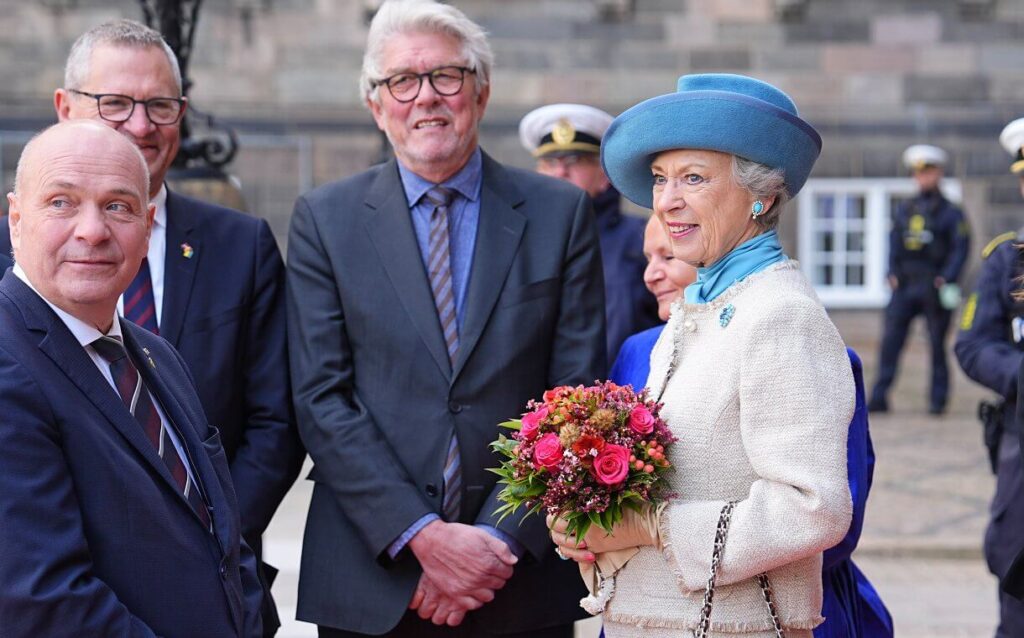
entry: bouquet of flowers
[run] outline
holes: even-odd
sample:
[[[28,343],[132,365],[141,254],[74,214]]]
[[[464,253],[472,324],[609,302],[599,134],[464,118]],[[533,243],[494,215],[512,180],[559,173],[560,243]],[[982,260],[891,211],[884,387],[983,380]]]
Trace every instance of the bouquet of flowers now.
[[[655,504],[669,497],[660,478],[671,467],[664,450],[676,440],[659,414],[661,405],[647,397],[646,389],[637,394],[630,386],[622,386],[608,381],[587,387],[562,386],[545,391],[541,402],[531,400],[523,417],[499,425],[513,431],[509,437],[502,435],[490,445],[502,457],[501,466],[491,470],[500,476],[504,487],[498,497],[505,503],[496,511],[504,517],[525,506],[529,515],[541,511],[564,519],[568,524],[567,533],[582,539],[593,524],[610,533],[627,507],[638,511],[646,504]]]

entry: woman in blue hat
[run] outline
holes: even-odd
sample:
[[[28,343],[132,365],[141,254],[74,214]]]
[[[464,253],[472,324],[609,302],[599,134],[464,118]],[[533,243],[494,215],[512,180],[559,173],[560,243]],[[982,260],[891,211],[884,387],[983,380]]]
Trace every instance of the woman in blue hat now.
[[[590,606],[603,609],[607,638],[636,637],[728,636],[809,638],[822,620],[822,552],[840,542],[851,525],[851,498],[846,465],[847,430],[855,409],[855,383],[843,341],[797,264],[784,255],[775,230],[785,203],[800,190],[821,150],[821,136],[800,117],[791,99],[772,85],[736,74],[683,75],[675,93],[647,100],[618,116],[604,137],[601,157],[609,178],[625,197],[654,211],[670,235],[675,256],[698,268],[698,279],[685,289],[652,353],[648,388],[665,404],[661,413],[679,440],[666,452],[675,469],[668,479],[676,498],[656,510],[627,514],[611,536],[594,529],[582,540],[565,537],[563,523],[556,521],[551,535],[565,555],[586,562],[603,552],[639,547],[639,552],[613,576],[609,574]]]

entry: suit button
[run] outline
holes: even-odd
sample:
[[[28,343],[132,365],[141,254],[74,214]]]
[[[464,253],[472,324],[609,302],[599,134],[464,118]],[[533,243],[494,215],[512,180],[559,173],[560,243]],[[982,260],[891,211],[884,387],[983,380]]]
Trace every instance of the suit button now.
[[[462,411],[463,407],[461,404],[456,401],[450,401],[448,405],[450,412],[454,414],[458,414]]]
[[[427,495],[431,497],[436,497],[439,493],[437,486],[433,484],[427,484],[425,490]]]

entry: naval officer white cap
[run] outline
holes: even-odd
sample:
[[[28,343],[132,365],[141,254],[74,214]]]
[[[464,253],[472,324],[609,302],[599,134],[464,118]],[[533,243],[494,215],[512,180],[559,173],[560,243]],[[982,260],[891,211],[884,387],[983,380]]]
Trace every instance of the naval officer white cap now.
[[[928,166],[945,167],[948,161],[948,154],[942,149],[935,146],[923,144],[909,146],[904,152],[902,158],[904,165],[909,169],[913,171],[920,170]]]
[[[1008,153],[1009,153],[1015,158],[1010,169],[1012,173],[1017,174],[1024,173],[1024,118],[1019,118],[1012,121],[1004,128],[999,137],[1000,143]]]
[[[588,105],[563,103],[543,106],[528,113],[519,123],[519,135],[522,145],[536,157],[553,157],[585,153],[599,154],[601,139],[614,118],[604,111]]]

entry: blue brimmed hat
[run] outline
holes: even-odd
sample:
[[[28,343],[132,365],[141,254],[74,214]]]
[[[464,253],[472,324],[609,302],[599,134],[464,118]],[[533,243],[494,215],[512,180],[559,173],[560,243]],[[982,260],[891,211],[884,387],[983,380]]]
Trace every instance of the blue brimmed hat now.
[[[679,77],[677,92],[649,99],[625,111],[613,121],[602,142],[602,163],[611,182],[624,196],[641,206],[652,208],[652,176],[649,165],[657,153],[674,149],[695,149],[720,151],[784,170],[786,188],[791,197],[802,188],[821,150],[821,138],[815,129],[800,117],[793,101],[783,92],[769,84],[746,76],[727,74],[698,74]]]

